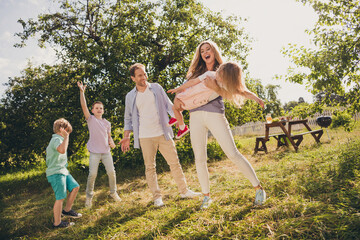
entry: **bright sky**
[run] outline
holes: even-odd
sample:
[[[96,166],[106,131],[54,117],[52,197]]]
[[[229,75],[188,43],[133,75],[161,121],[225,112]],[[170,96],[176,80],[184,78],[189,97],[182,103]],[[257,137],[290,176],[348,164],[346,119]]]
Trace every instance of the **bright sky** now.
[[[249,70],[252,77],[260,79],[264,85],[271,84],[276,84],[281,86],[279,93],[279,98],[282,103],[298,99],[302,97],[308,102],[312,102],[312,95],[306,90],[304,86],[273,79],[276,74],[281,75],[286,73],[289,63],[287,59],[283,57],[280,52],[281,48],[289,43],[294,43],[306,46],[310,46],[309,36],[304,31],[313,27],[317,18],[312,8],[292,0],[201,0],[207,7],[214,11],[222,11],[224,15],[233,14],[248,18],[249,22],[246,25],[247,32],[256,40],[252,45],[253,49],[248,58],[249,66]],[[14,43],[19,42],[19,38],[15,37],[14,33],[22,31],[22,26],[16,21],[20,18],[26,20],[29,18],[35,18],[39,13],[48,12],[48,9],[53,9],[55,5],[52,0],[0,0],[0,96],[2,96],[6,88],[2,85],[8,81],[8,77],[12,77],[20,75],[20,70],[26,67],[28,60],[37,65],[43,63],[52,64],[55,62],[54,53],[49,49],[40,49],[36,44],[35,40],[29,41],[26,48],[17,49],[13,47]]]

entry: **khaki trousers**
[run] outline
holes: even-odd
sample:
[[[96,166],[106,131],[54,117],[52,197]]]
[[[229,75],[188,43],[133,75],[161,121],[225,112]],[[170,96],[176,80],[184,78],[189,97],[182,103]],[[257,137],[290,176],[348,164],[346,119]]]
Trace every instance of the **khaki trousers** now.
[[[86,197],[88,198],[92,198],[94,194],[94,188],[95,180],[97,176],[98,172],[98,167],[101,160],[104,165],[108,176],[109,182],[110,192],[111,194],[115,193],[117,189],[116,182],[116,174],[112,157],[111,152],[107,152],[109,153],[90,153],[89,162],[89,173],[87,182],[86,193]]]
[[[160,189],[158,183],[156,171],[156,156],[158,149],[170,167],[171,173],[176,183],[181,194],[185,194],[188,190],[186,180],[179,161],[174,141],[165,139],[164,135],[160,136],[151,138],[140,138],[140,144],[144,160],[145,168],[145,172],[147,183],[153,195],[153,200],[160,198],[161,194]]]

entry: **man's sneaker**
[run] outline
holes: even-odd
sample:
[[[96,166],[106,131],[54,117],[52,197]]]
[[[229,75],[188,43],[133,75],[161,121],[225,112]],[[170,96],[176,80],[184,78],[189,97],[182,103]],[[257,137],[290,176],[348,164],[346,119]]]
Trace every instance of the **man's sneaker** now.
[[[69,222],[71,223],[67,222],[61,221],[59,225],[56,226],[54,225],[53,224],[53,228],[65,228],[75,225],[75,223],[73,222]]]
[[[262,189],[258,189],[257,191],[256,189],[256,194],[254,204],[257,205],[261,205],[265,203],[266,199],[266,192]]]
[[[201,209],[206,209],[211,205],[212,201],[212,200],[209,196],[205,196],[202,204],[200,208]]]
[[[191,198],[195,197],[203,195],[202,194],[202,193],[191,191],[193,190],[189,190],[184,194],[180,194],[180,197],[183,198]]]
[[[116,191],[115,193],[111,193],[110,196],[111,197],[115,200],[113,201],[120,202],[121,200],[121,199]]]
[[[176,124],[177,123],[177,119],[172,117],[169,121],[168,124],[170,126],[172,126]]]
[[[190,131],[188,127],[187,126],[186,124],[185,127],[183,130],[179,129],[176,137],[174,138],[179,139],[182,137]]]
[[[85,206],[87,208],[91,208],[92,206],[92,198],[90,198],[86,197]]]
[[[154,206],[159,207],[165,206],[164,205],[164,204],[161,197],[154,200]]]
[[[71,211],[67,212],[64,210],[62,210],[62,215],[64,216],[68,216],[74,218],[78,218],[82,217],[82,214],[80,213],[75,212],[74,210],[69,210]]]

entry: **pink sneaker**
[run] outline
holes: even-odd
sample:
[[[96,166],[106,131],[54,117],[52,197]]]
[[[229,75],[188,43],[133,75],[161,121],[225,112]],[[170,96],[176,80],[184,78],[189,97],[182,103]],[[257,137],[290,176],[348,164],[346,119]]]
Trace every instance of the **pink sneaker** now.
[[[185,127],[183,130],[179,129],[177,134],[175,138],[178,139],[179,139],[185,135],[190,131],[188,127],[187,126],[186,124]]]
[[[172,126],[177,123],[177,119],[175,118],[171,118],[168,123],[169,126]]]

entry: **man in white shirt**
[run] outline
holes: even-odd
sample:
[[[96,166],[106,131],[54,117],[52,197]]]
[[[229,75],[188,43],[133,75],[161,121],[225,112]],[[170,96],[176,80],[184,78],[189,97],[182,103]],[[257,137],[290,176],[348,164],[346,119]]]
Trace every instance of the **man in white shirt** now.
[[[161,86],[156,83],[148,83],[145,66],[139,63],[130,66],[130,74],[132,79],[136,84],[135,88],[126,95],[124,121],[124,137],[121,141],[121,147],[123,152],[129,151],[130,145],[130,134],[133,130],[134,142],[134,148],[141,148],[143,155],[146,170],[145,171],[147,183],[153,195],[154,205],[160,207],[164,205],[157,179],[156,168],[156,156],[158,149],[169,165],[171,173],[175,180],[182,198],[189,198],[202,195],[200,193],[196,193],[188,189],[185,177],[179,161],[173,137],[173,133],[172,129],[168,124],[169,120],[168,113],[173,116],[172,103]]]

